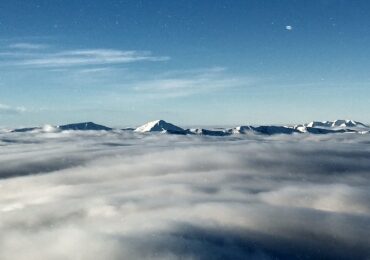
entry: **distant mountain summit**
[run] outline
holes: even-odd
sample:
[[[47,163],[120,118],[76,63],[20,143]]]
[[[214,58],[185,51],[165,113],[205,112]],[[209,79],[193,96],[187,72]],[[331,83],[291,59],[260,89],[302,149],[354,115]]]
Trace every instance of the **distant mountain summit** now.
[[[113,129],[102,125],[96,124],[92,122],[84,122],[82,123],[78,123],[63,125],[58,126],[57,129],[64,131],[67,130],[78,130],[82,131],[91,130],[102,130],[109,131]]]
[[[72,130],[86,131],[91,130],[101,131],[102,130],[109,131],[113,129],[102,125],[96,124],[92,122],[82,122],[84,123],[79,123],[69,124],[57,126],[46,125],[42,127],[21,128],[12,130],[11,132],[46,132],[44,133]]]
[[[182,128],[175,125],[167,122],[163,120],[156,120],[147,123],[139,127],[134,130],[135,132],[139,132],[143,133],[148,132],[162,132],[178,134],[186,134],[186,131]]]

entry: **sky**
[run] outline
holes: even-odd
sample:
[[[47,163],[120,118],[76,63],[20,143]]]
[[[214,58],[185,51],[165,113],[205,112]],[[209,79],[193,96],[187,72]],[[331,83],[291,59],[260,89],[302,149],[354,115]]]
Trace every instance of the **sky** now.
[[[370,123],[370,93],[370,1],[317,0],[313,1],[265,1],[261,0],[235,1],[204,0],[200,1],[154,1],[34,0],[1,0],[0,5],[0,126],[27,126],[92,121],[110,126],[136,126],[151,120],[162,119],[181,125],[221,125],[302,123],[314,120],[352,119]]]

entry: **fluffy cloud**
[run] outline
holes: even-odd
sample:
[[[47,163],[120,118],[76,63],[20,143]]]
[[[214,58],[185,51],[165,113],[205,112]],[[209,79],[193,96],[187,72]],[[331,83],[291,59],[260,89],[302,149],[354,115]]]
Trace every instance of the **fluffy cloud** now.
[[[315,136],[283,137],[273,137],[249,136],[216,138],[163,135],[141,135],[122,131],[109,133],[78,132],[13,134],[5,133],[0,135],[0,165],[0,259],[246,259],[306,258],[311,259],[363,259],[369,256],[370,196],[369,185],[370,153],[368,135]]]

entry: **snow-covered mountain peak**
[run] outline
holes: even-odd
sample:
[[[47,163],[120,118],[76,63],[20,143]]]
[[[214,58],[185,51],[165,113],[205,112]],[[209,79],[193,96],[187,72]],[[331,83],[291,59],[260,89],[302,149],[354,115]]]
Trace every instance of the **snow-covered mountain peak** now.
[[[147,123],[135,129],[135,132],[162,132],[177,133],[181,133],[185,132],[185,130],[177,126],[167,122],[163,120],[156,120]]]

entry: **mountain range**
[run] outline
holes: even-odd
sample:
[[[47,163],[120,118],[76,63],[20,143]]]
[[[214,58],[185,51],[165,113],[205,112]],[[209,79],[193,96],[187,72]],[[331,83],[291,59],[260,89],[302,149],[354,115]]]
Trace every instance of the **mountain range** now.
[[[250,134],[248,133],[265,135],[284,134],[300,134],[304,133],[315,134],[351,133],[356,133],[365,134],[370,132],[370,127],[360,122],[349,120],[321,121],[314,121],[305,124],[290,126],[268,125],[262,125],[258,126],[246,125],[239,126],[232,128],[220,128],[212,129],[199,128],[185,129],[163,120],[155,120],[138,127],[134,128],[116,129],[90,122],[70,124],[56,126],[46,125],[42,127],[20,128],[14,129],[10,131],[15,133],[28,132],[50,132],[73,131],[106,131],[119,130],[132,131],[136,133],[148,133],[157,132],[170,134],[193,135],[216,136],[226,136],[238,134]]]

